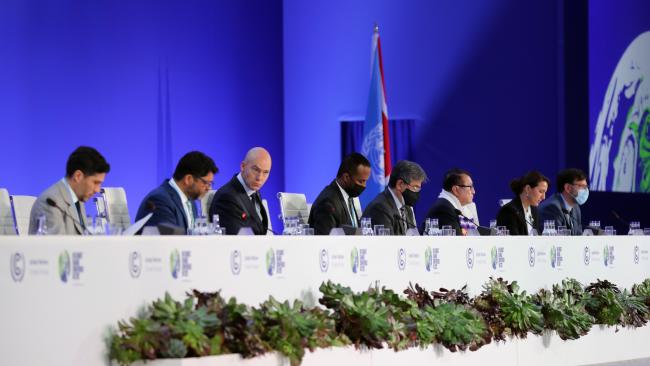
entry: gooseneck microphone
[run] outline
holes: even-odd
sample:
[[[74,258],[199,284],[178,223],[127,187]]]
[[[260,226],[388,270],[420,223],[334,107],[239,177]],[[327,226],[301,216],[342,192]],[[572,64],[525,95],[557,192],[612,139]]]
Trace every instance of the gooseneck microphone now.
[[[629,227],[630,225],[630,223],[622,218],[615,210],[611,210],[611,213],[614,218],[620,222],[624,224],[624,225]]]
[[[72,216],[67,213],[64,209],[57,205],[57,204],[52,198],[48,197],[47,199],[46,197],[46,202],[49,206],[57,208],[59,211],[63,213],[65,219],[65,217],[66,217],[70,218],[73,222],[79,225],[80,227],[85,228],[85,225],[80,222],[79,220]],[[91,233],[87,231],[85,231],[85,233],[90,235]]]

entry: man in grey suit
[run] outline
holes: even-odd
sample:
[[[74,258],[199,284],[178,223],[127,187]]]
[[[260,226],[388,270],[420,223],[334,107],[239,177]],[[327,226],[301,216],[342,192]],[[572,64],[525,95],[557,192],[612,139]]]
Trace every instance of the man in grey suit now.
[[[38,222],[40,217],[45,216],[47,230],[47,234],[70,235],[83,235],[86,226],[84,202],[100,191],[101,185],[110,169],[110,166],[99,152],[91,147],[80,146],[69,156],[66,166],[66,176],[44,191],[35,202],[30,213],[29,234],[35,234],[38,229]]]
[[[417,163],[405,160],[401,160],[393,167],[387,187],[383,192],[378,194],[369,204],[363,212],[362,218],[370,218],[372,225],[382,225],[386,228],[391,229],[391,235],[405,235],[407,230],[417,226],[413,209],[414,204],[418,201],[422,184],[427,180],[427,176],[425,172]]]
[[[542,222],[549,220],[555,221],[556,228],[563,225],[570,230],[572,235],[582,235],[582,221],[580,205],[583,205],[587,200],[589,194],[587,178],[584,172],[578,169],[570,168],[559,172],[557,178],[557,192],[552,196],[543,201],[539,207],[539,217]]]

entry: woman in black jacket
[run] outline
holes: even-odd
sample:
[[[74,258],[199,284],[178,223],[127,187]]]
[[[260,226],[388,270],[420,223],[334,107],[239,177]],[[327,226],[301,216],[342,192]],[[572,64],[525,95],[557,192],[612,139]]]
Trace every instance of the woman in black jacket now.
[[[545,195],[550,185],[550,180],[538,171],[532,171],[514,180],[510,184],[511,189],[516,196],[513,200],[501,207],[497,215],[497,226],[505,226],[509,231],[509,235],[529,235],[532,229],[536,230],[538,234],[541,233],[541,225],[539,218],[537,207],[541,201],[545,199]]]

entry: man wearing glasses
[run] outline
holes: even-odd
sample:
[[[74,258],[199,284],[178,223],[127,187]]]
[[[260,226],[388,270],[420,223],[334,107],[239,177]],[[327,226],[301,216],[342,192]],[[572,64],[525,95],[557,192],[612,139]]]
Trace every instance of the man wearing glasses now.
[[[557,192],[552,196],[541,203],[539,207],[539,215],[541,221],[554,220],[556,227],[563,226],[570,230],[572,235],[582,235],[582,221],[580,205],[582,205],[586,202],[589,195],[586,173],[578,169],[571,168],[559,172],[557,178]]]
[[[269,152],[261,147],[256,147],[249,150],[240,165],[240,173],[236,175],[216,192],[209,209],[209,218],[218,213],[220,226],[225,227],[227,235],[236,235],[242,227],[250,227],[256,235],[266,235],[268,226],[268,215],[262,203],[262,199],[259,192],[269,177],[272,162]]]
[[[211,189],[215,175],[219,170],[211,158],[199,151],[193,151],[184,155],[178,162],[172,179],[166,180],[157,188],[152,191],[143,199],[136,216],[136,221],[153,212],[153,216],[147,221],[147,226],[155,226],[162,223],[169,224],[188,230],[194,226],[194,222],[197,214],[194,202],[205,194]]]
[[[426,216],[428,218],[438,219],[439,227],[450,226],[456,231],[456,235],[464,235],[461,226],[459,212],[463,212],[463,206],[470,204],[473,200],[475,192],[474,184],[470,175],[467,171],[457,168],[453,168],[446,172],[443,179],[443,188],[437,199],[430,208]]]
[[[413,207],[419,198],[421,186],[427,179],[426,173],[417,163],[405,160],[401,160],[393,167],[387,187],[383,192],[377,195],[364,211],[362,217],[371,219],[371,225],[383,225],[385,229],[390,229],[391,235],[405,235],[407,230],[413,228],[417,228]]]

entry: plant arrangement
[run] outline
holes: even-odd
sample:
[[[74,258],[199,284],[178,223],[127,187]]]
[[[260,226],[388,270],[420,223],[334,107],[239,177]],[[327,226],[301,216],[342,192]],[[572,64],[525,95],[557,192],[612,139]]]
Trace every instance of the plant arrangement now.
[[[271,297],[255,308],[237,302],[235,298],[224,299],[219,292],[192,291],[182,303],[168,294],[145,307],[137,316],[126,321],[120,321],[110,338],[109,358],[122,366],[141,360],[193,357],[227,354],[239,354],[247,359],[269,352],[277,352],[288,358],[293,366],[300,364],[306,351],[352,344],[359,348],[380,348],[387,346],[397,351],[412,347],[424,348],[437,343],[452,351],[476,350],[492,341],[504,341],[509,337],[525,338],[530,333],[539,334],[546,329],[555,331],[562,340],[576,339],[588,333],[594,324],[612,326],[639,327],[645,325],[650,317],[648,310],[650,303],[650,278],[633,286],[631,291],[621,290],[611,282],[599,280],[585,287],[574,279],[567,279],[549,289],[541,289],[532,296],[521,290],[516,282],[490,278],[479,295],[471,299],[465,288],[429,292],[418,284],[411,284],[404,292],[405,296],[377,284],[365,291],[355,292],[348,287],[328,281],[320,286],[322,307],[307,307],[299,300],[281,302]]]

